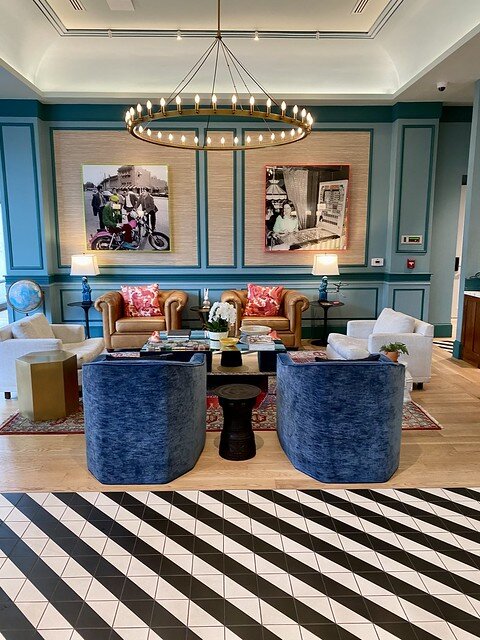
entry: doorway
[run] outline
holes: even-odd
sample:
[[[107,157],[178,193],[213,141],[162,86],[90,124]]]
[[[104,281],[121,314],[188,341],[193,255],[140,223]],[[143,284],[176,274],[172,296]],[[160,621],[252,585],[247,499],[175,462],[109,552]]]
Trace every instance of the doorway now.
[[[451,314],[451,322],[453,327],[453,331],[452,335],[455,336],[456,332],[458,317],[458,313],[460,286],[462,263],[462,254],[464,230],[467,186],[466,181],[468,176],[464,176],[462,182],[459,209],[457,230],[454,275]]]

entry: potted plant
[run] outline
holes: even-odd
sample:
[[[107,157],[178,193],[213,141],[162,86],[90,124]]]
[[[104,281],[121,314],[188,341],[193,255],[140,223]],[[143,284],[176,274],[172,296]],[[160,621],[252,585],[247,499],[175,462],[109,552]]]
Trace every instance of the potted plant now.
[[[221,338],[226,338],[228,336],[230,325],[234,324],[236,320],[236,311],[235,306],[227,302],[215,302],[211,307],[206,325],[209,339],[214,342],[219,342]]]
[[[399,355],[400,353],[408,355],[409,353],[407,348],[404,343],[397,342],[393,342],[382,346],[380,349],[380,352],[384,352],[386,356],[394,362],[398,362]]]

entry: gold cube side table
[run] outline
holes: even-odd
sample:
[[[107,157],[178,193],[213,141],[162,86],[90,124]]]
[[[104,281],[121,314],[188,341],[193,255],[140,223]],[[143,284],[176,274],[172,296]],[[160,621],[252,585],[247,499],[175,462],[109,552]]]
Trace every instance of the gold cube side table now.
[[[26,354],[16,360],[16,369],[19,411],[23,416],[33,421],[41,421],[59,419],[77,411],[79,407],[79,392],[76,355],[65,351],[46,351]]]

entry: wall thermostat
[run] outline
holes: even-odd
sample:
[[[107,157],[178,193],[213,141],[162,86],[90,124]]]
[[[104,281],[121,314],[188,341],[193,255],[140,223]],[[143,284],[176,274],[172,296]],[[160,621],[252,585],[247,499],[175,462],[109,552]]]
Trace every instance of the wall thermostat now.
[[[374,267],[383,267],[384,265],[384,258],[372,258],[371,261],[371,266]]]
[[[424,244],[423,243],[423,235],[402,235],[401,238],[401,244],[418,245]]]

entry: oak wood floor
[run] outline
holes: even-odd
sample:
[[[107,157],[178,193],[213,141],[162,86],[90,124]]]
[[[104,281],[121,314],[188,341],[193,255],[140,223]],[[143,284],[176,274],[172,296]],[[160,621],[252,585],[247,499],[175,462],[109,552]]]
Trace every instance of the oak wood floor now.
[[[417,431],[403,432],[400,468],[388,483],[376,486],[395,487],[427,487],[480,486],[480,370],[450,357],[449,353],[434,346],[432,381],[421,391],[414,391],[412,397],[445,427],[440,431]],[[83,435],[23,435],[9,436],[0,436],[0,491],[81,491],[106,489],[87,471]],[[230,462],[218,457],[219,433],[208,434],[205,450],[195,468],[187,474],[167,485],[156,485],[156,488],[184,490],[206,489],[263,488],[317,488],[324,485],[295,470],[282,451],[275,432],[256,432],[257,454],[254,459],[243,462]],[[16,399],[6,401],[2,399],[0,403],[0,421],[4,420],[17,409]],[[145,489],[153,487],[141,486],[136,488]]]

